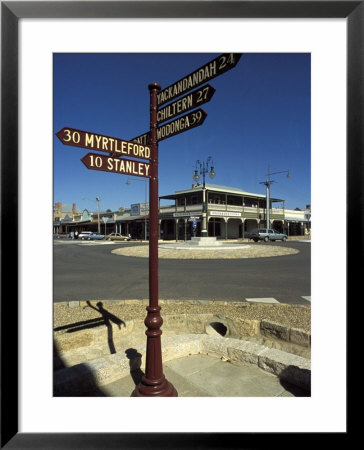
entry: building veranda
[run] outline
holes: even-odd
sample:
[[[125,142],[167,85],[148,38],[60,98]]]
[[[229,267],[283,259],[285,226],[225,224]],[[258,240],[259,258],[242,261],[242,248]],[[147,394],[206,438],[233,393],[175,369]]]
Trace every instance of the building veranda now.
[[[250,231],[256,228],[266,228],[266,196],[262,194],[249,193],[239,189],[216,185],[206,184],[204,189],[202,184],[195,184],[191,189],[175,192],[174,194],[160,197],[159,219],[161,234],[164,240],[189,240],[193,236],[202,236],[204,228],[209,236],[225,239],[233,239],[246,238]],[[270,198],[270,226],[278,231],[291,235],[304,235],[310,233],[310,211],[308,206],[305,210],[285,210],[284,199]],[[163,201],[172,201],[173,205],[162,206]]]

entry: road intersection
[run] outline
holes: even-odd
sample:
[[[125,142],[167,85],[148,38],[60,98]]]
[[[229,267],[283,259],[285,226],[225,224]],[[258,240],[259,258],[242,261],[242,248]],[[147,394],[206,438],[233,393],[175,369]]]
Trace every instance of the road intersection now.
[[[295,254],[265,258],[231,259],[205,259],[201,260],[189,259],[159,259],[159,299],[241,301],[268,303],[310,304],[311,300],[311,246],[308,242],[290,242],[284,243],[253,243],[249,245],[262,246],[266,245],[291,247],[299,251]],[[54,302],[94,299],[107,300],[138,299],[147,299],[149,295],[148,288],[149,284],[148,259],[113,254],[112,250],[122,247],[142,245],[138,243],[126,243],[62,241],[55,241],[54,250]]]

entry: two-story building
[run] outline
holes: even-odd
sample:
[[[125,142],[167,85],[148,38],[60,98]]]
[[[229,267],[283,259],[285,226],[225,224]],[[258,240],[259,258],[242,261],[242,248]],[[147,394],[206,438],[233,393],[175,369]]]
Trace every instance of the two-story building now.
[[[204,190],[202,184],[196,184],[190,189],[178,191],[171,195],[160,197],[160,207],[159,218],[161,233],[164,239],[176,239],[188,240],[194,235],[198,236],[205,235],[228,239],[244,238],[251,230],[260,226],[265,223],[266,205],[266,195],[250,193],[236,188],[207,184]],[[279,230],[284,230],[284,199],[270,198],[271,213],[270,220],[273,227]],[[166,206],[161,205],[164,200],[173,200],[173,204]],[[272,204],[278,204],[280,207],[272,208]]]

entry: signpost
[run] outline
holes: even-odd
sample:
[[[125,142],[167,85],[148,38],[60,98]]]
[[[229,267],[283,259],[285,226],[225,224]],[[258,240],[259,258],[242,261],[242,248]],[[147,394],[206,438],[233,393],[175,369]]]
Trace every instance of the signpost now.
[[[109,219],[109,218],[104,216],[103,218],[102,218],[105,225],[105,238],[106,236],[106,224]]]
[[[158,83],[151,83],[148,87],[150,94],[150,131],[130,141],[67,127],[61,129],[56,135],[64,145],[80,147],[108,153],[109,157],[95,153],[88,153],[81,160],[88,169],[114,173],[132,175],[149,178],[150,200],[149,219],[150,227],[149,250],[149,302],[145,324],[147,328],[146,367],[145,374],[133,392],[131,396],[178,396],[176,388],[164,377],[162,363],[161,334],[161,326],[163,322],[160,312],[161,308],[158,304],[158,151],[158,142],[201,125],[207,116],[205,111],[198,109],[165,124],[160,126],[157,124],[167,121],[210,101],[215,91],[210,85],[205,85],[182,98],[162,108],[157,108],[235,67],[241,57],[241,53],[225,53],[163,90]],[[122,158],[123,156],[149,160],[148,163]],[[190,217],[193,223],[194,236],[197,228],[197,217]]]
[[[158,142],[181,133],[202,125],[207,117],[207,113],[202,109],[198,109],[175,120],[161,126],[157,128],[157,140]],[[145,145],[149,145],[150,135],[149,133],[145,133],[131,140]]]
[[[204,65],[195,71],[164,89],[157,96],[159,106],[178,97],[194,88],[199,86],[235,67],[242,55],[241,53],[225,53]]]
[[[133,142],[85,131],[75,129],[67,127],[64,127],[56,133],[56,135],[64,145],[86,148],[109,153],[113,155],[134,157],[141,159],[150,159],[150,147]]]
[[[177,392],[173,385],[166,379],[163,373],[162,361],[161,336],[162,332],[160,329],[163,323],[160,313],[161,308],[158,304],[158,197],[158,153],[157,130],[157,93],[160,89],[159,83],[152,83],[148,86],[150,93],[150,134],[151,156],[151,176],[149,184],[150,188],[150,210],[149,227],[150,231],[149,246],[149,306],[146,308],[148,312],[144,322],[147,328],[146,335],[147,335],[146,358],[145,372],[140,383],[136,387],[131,396],[143,397],[160,396],[166,397],[178,396]]]
[[[110,157],[93,153],[89,153],[80,159],[88,169],[130,175],[150,178],[150,164],[138,161],[128,159],[124,158]]]
[[[190,110],[198,107],[210,101],[216,90],[212,87],[210,85],[206,85],[197,90],[190,93],[186,96],[168,105],[163,108],[158,110],[157,115],[157,122],[160,123],[173,118],[181,114]]]
[[[157,142],[161,141],[169,137],[171,137],[183,132],[194,128],[202,125],[207,117],[207,113],[202,109],[198,109],[177,119],[162,126],[157,128]]]

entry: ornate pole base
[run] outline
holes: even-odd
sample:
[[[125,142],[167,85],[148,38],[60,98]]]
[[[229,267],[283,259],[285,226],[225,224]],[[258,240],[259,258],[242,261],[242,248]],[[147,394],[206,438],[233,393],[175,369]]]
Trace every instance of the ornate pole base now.
[[[160,314],[161,307],[159,306],[150,306],[146,307],[148,313],[144,322],[147,327],[146,336],[147,334],[146,357],[146,369],[145,374],[142,378],[141,382],[137,385],[131,396],[135,397],[148,396],[146,397],[156,396],[165,397],[178,396],[177,391],[171,383],[167,381],[163,373],[162,362],[161,337],[162,331],[160,328],[163,323],[163,320]]]
[[[178,397],[178,393],[172,384],[164,378],[160,380],[148,380],[144,375],[142,380],[132,393],[131,396],[134,397],[151,397],[155,396],[162,397]]]

